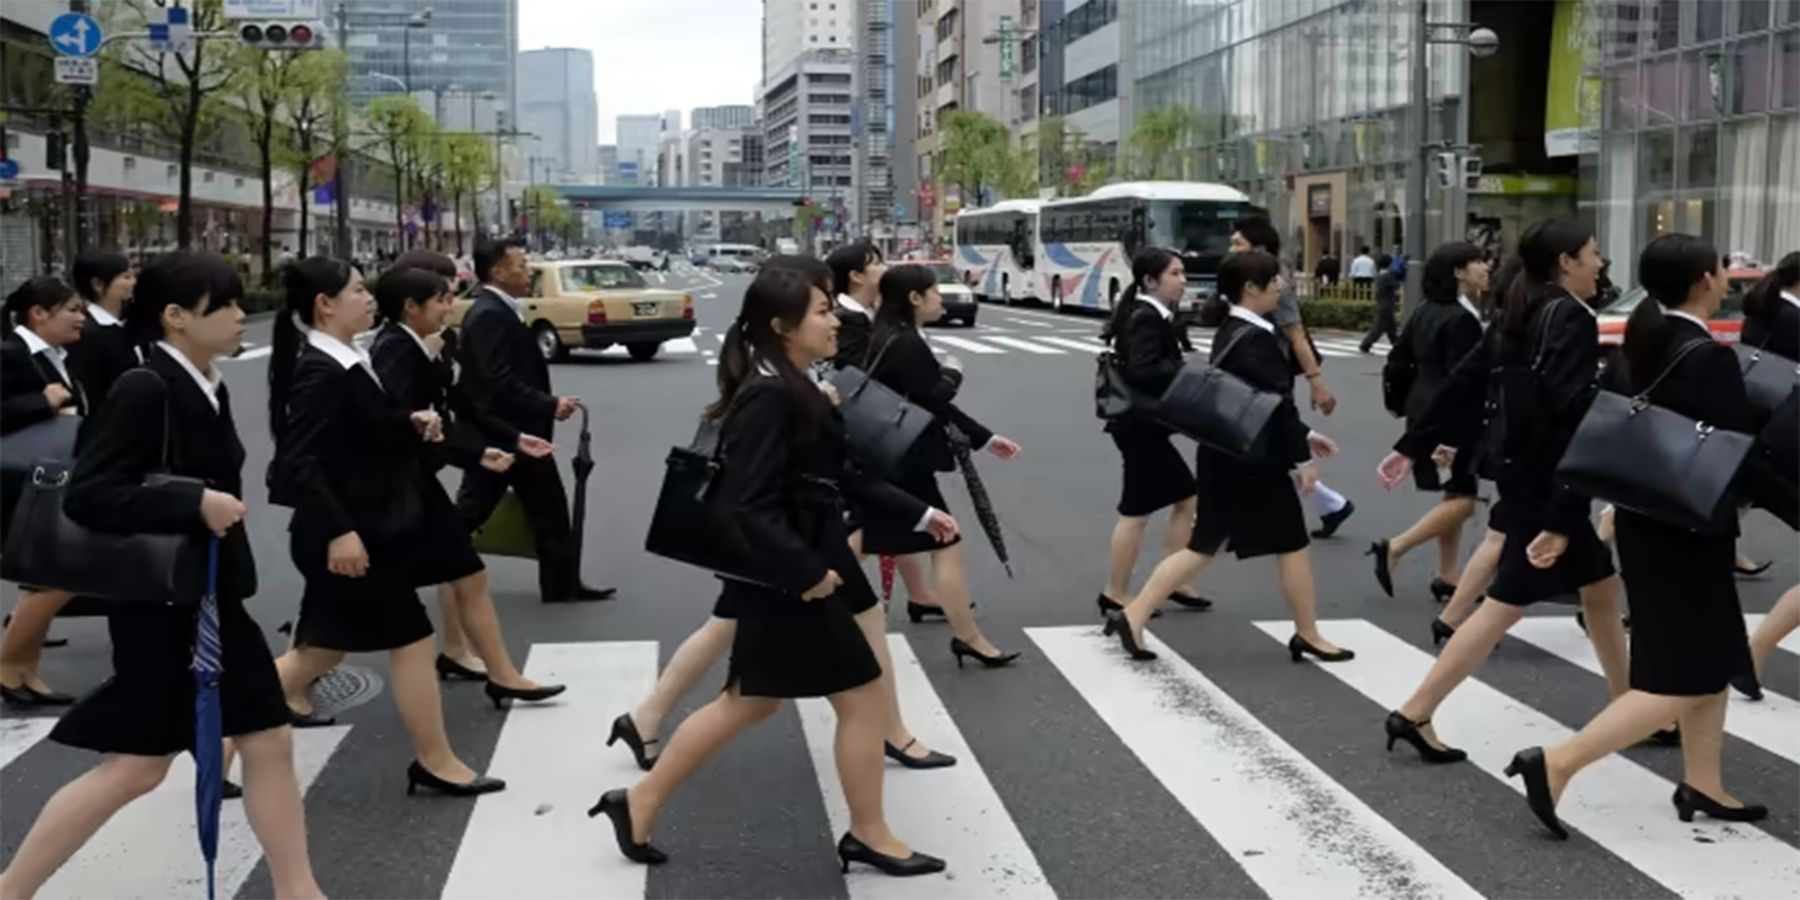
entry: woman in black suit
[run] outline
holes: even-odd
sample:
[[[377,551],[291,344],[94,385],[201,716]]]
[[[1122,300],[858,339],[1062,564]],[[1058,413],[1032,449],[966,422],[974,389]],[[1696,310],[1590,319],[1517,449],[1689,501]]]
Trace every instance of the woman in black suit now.
[[[64,499],[67,516],[95,530],[210,536],[220,541],[217,592],[223,674],[219,687],[223,730],[244,758],[246,813],[267,858],[277,897],[321,897],[310,866],[301,800],[282,689],[260,628],[244,607],[258,581],[244,520],[242,473],[245,452],[234,424],[229,393],[214,362],[236,352],[243,337],[242,285],[230,263],[213,254],[178,252],[157,258],[144,270],[142,291],[125,324],[148,352],[144,366],[120,378],[95,416]],[[175,755],[193,749],[195,705],[192,660],[197,608],[117,603],[108,615],[114,675],[64,715],[51,733],[52,740],[103,754],[100,763],[52,795],[0,879],[0,897],[30,897],[113,813],[160,785]],[[205,482],[146,486],[145,477],[158,471]]]
[[[1169,511],[1163,537],[1164,557],[1187,545],[1195,516],[1195,477],[1171,441],[1173,432],[1146,411],[1132,410],[1104,425],[1121,456],[1123,473],[1117,520],[1111,537],[1109,580],[1096,600],[1101,613],[1123,608],[1119,599],[1129,597],[1131,577],[1152,514],[1167,507]],[[1153,401],[1161,397],[1183,365],[1182,338],[1183,326],[1175,321],[1173,312],[1187,286],[1181,257],[1169,250],[1151,247],[1140,251],[1133,259],[1134,298],[1117,305],[1101,338],[1111,344],[1114,359],[1126,383],[1143,398]],[[1206,608],[1211,602],[1187,592],[1176,592],[1170,599],[1193,608]]]
[[[4,436],[62,415],[86,416],[88,396],[68,365],[67,348],[80,340],[86,322],[82,301],[64,282],[50,276],[27,280],[5,298],[5,315],[14,328],[0,342],[0,453],[5,444]],[[39,657],[54,617],[73,596],[51,588],[21,586],[20,597],[0,639],[0,697],[5,703],[27,706],[56,706],[74,703],[74,697],[51,689],[37,674]],[[10,505],[5,516],[10,523]],[[9,506],[16,498],[6,497]]]
[[[743,564],[764,583],[725,579],[719,603],[738,619],[725,692],[683,721],[649,773],[633,786],[604,793],[589,815],[607,814],[621,852],[636,863],[661,864],[668,857],[647,843],[661,806],[689,776],[739,734],[777,712],[782,698],[826,696],[838,717],[835,757],[852,824],[836,848],[844,866],[860,861],[895,877],[941,872],[944,861],[911,851],[889,828],[884,818],[881,740],[888,721],[878,686],[882,668],[854,617],[878,603],[849,546],[838,487],[848,464],[845,437],[825,392],[806,374],[813,365],[835,355],[838,324],[828,296],[800,272],[765,268],[746,292],[741,312],[724,337],[719,367],[720,397],[706,413],[720,424],[722,470],[713,503],[731,532],[742,535]]]
[[[1571,778],[1590,763],[1640,741],[1672,719],[1679,719],[1684,765],[1683,781],[1671,799],[1681,820],[1690,821],[1696,811],[1722,821],[1757,821],[1767,816],[1767,807],[1738,802],[1722,785],[1721,761],[1728,681],[1751,665],[1733,571],[1737,531],[1735,515],[1713,533],[1692,532],[1620,507],[1615,514],[1615,537],[1633,614],[1629,691],[1618,697],[1574,736],[1555,747],[1520,750],[1506,772],[1523,776],[1529,807],[1555,837],[1567,838],[1554,806]],[[1628,383],[1634,392],[1648,391],[1649,402],[1723,430],[1755,433],[1755,419],[1734,352],[1713,340],[1707,321],[1719,308],[1728,284],[1717,251],[1704,240],[1675,233],[1654,239],[1639,257],[1638,282],[1650,295],[1632,312],[1623,344]],[[1793,523],[1795,500],[1790,485],[1782,498],[1761,455],[1752,454],[1734,485]]]
[[[1308,551],[1309,537],[1299,494],[1310,492],[1318,477],[1313,460],[1334,455],[1336,444],[1303,424],[1292,396],[1292,349],[1271,320],[1283,287],[1276,257],[1258,249],[1227,255],[1218,272],[1219,295],[1227,304],[1227,315],[1212,338],[1211,364],[1282,400],[1265,431],[1266,451],[1256,458],[1238,458],[1202,444],[1200,448],[1196,522],[1187,546],[1161,561],[1138,594],[1124,609],[1106,612],[1105,634],[1116,634],[1131,659],[1152,660],[1157,654],[1143,647],[1142,630],[1175,588],[1187,583],[1228,547],[1241,559],[1275,554],[1278,580],[1296,627],[1287,647],[1295,663],[1310,655],[1328,663],[1352,659],[1355,654],[1324,639],[1318,630],[1313,572]]]
[[[1423,277],[1423,303],[1414,310],[1389,355],[1384,378],[1412,372],[1412,383],[1400,409],[1389,411],[1413,421],[1423,416],[1433,395],[1448,379],[1452,368],[1480,343],[1483,330],[1480,314],[1473,301],[1487,290],[1489,268],[1483,250],[1467,242],[1451,242],[1438,247],[1426,262]],[[1441,501],[1407,529],[1394,537],[1374,542],[1370,548],[1376,579],[1388,597],[1394,594],[1392,573],[1405,553],[1435,538],[1439,554],[1438,569],[1429,590],[1441,603],[1455,593],[1463,523],[1473,515],[1477,490],[1473,453],[1453,460],[1446,477],[1425,460],[1415,460],[1414,479],[1419,490],[1442,491]]]
[[[424,442],[442,441],[441,420],[431,409],[409,410],[381,383],[368,356],[354,345],[355,336],[373,324],[373,308],[359,272],[343,261],[313,256],[285,269],[286,307],[277,320],[270,365],[270,410],[277,451],[269,473],[272,501],[295,509],[289,528],[292,557],[306,582],[292,648],[276,662],[296,727],[331,723],[310,709],[309,686],[350,652],[390,651],[394,699],[413,741],[416,758],[407,771],[408,793],[421,786],[460,796],[502,790],[505,782],[477,774],[458,758],[445,735],[431,622],[417,596],[414,564],[429,531],[426,474],[420,459]]]
[[[102,402],[118,377],[139,364],[139,356],[126,334],[122,317],[135,288],[136,276],[128,259],[120,253],[89,248],[78,255],[72,268],[74,287],[86,302],[87,322],[80,341],[70,347],[68,358],[69,370],[83,386],[96,408]]]
[[[541,685],[525,677],[517,668],[506,648],[483,564],[436,474],[445,465],[503,473],[513,462],[512,454],[488,445],[479,429],[452,416],[455,370],[442,353],[441,332],[454,301],[447,282],[432,272],[399,264],[381,276],[374,295],[385,322],[373,341],[372,356],[377,376],[390,396],[405,410],[435,410],[444,424],[444,442],[427,447],[418,459],[425,470],[423,530],[413,564],[417,586],[440,585],[452,600],[443,618],[465,630],[485,665],[481,673],[472,672],[445,655],[438,655],[436,665],[441,678],[453,674],[484,681],[484,690],[498,708],[508,699],[543,701],[564,692],[563,685]]]
[[[1747,293],[1744,303],[1745,319],[1741,341],[1792,361],[1800,361],[1800,252],[1788,252],[1770,273]],[[1760,678],[1764,665],[1782,639],[1800,626],[1800,585],[1785,592],[1749,639],[1753,671],[1738,674],[1732,684],[1752,699],[1761,699]],[[1791,395],[1764,427],[1769,437],[1786,442],[1790,450],[1785,459],[1776,454],[1776,474],[1790,484],[1800,486],[1800,467],[1795,466],[1790,449],[1795,439],[1794,408],[1800,404],[1800,394]]]
[[[919,330],[921,325],[941,318],[943,306],[935,275],[926,266],[904,265],[887,270],[880,283],[882,299],[870,341],[870,375],[936,417],[914,447],[894,485],[939,511],[948,508],[937,483],[937,473],[955,468],[949,428],[959,430],[971,450],[987,450],[1005,461],[1017,457],[1020,448],[1014,441],[993,433],[962,411],[953,401],[964,380],[960,369],[940,365]],[[872,511],[863,525],[863,552],[873,555],[927,554],[931,562],[932,593],[941,603],[954,635],[950,648],[959,665],[970,656],[989,668],[1010,664],[1019,654],[1002,652],[981,632],[971,610],[964,553],[958,537],[945,544],[926,531],[925,521],[910,521]]]
[[[1466,755],[1439,742],[1429,724],[1431,715],[1455,687],[1482,663],[1532,603],[1579,594],[1593,644],[1613,697],[1625,691],[1627,658],[1618,587],[1611,559],[1588,517],[1590,501],[1557,483],[1554,470],[1596,388],[1599,350],[1596,317],[1589,305],[1601,263],[1591,231],[1568,220],[1546,220],[1527,229],[1518,246],[1522,269],[1510,285],[1497,323],[1488,329],[1478,350],[1464,357],[1377,470],[1385,486],[1392,487],[1406,475],[1415,459],[1441,459],[1453,466],[1457,456],[1476,452],[1476,470],[1495,479],[1500,497],[1490,517],[1490,527],[1505,533],[1495,577],[1479,609],[1454,633],[1415,692],[1384,722],[1389,741],[1405,740],[1429,763],[1460,762]],[[1479,430],[1468,428],[1468,410],[1489,409],[1487,426]]]

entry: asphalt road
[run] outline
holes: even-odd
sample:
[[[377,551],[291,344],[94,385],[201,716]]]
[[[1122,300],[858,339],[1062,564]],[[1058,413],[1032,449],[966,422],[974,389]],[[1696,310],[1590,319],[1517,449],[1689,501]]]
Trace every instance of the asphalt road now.
[[[1604,683],[1587,669],[1568,606],[1544,607],[1438,715],[1439,732],[1471,752],[1471,763],[1427,770],[1410,752],[1383,753],[1382,719],[1430,665],[1428,549],[1403,564],[1397,600],[1379,592],[1363,550],[1408,525],[1433,499],[1411,490],[1383,493],[1371,474],[1398,427],[1379,407],[1379,357],[1355,354],[1353,336],[1321,336],[1339,412],[1308,421],[1343,445],[1324,477],[1359,505],[1339,536],[1313,545],[1322,615],[1332,638],[1360,653],[1349,666],[1291,665],[1281,645],[1289,632],[1270,561],[1224,562],[1202,577],[1214,611],[1169,613],[1152,626],[1164,659],[1135,668],[1099,637],[1093,599],[1103,581],[1119,478],[1115,450],[1090,413],[1096,320],[1035,309],[984,308],[977,327],[933,330],[935,345],[965,362],[964,409],[1025,448],[1018,461],[978,460],[1006,529],[1015,577],[1009,579],[980,536],[960,485],[944,486],[969,535],[972,586],[986,634],[1024,659],[1004,671],[957,668],[943,623],[891,622],[909,720],[927,742],[963,756],[959,767],[928,773],[889,771],[888,814],[905,840],[950,860],[949,875],[902,884],[838,870],[832,848],[846,817],[829,760],[830,715],[815,702],[789,708],[721,754],[668,807],[655,839],[674,859],[651,871],[622,864],[605,825],[581,815],[602,791],[634,777],[623,749],[602,747],[609,721],[645,691],[657,666],[710,611],[716,582],[640,549],[669,445],[685,442],[713,389],[718,334],[734,315],[745,279],[681,273],[669,284],[693,288],[702,332],[649,363],[586,353],[552,370],[558,391],[582,395],[594,411],[596,460],[584,550],[587,581],[618,586],[616,602],[541,606],[529,562],[489,561],[508,643],[533,675],[569,680],[566,703],[500,712],[472,684],[447,684],[443,701],[454,745],[475,766],[512,782],[512,790],[477,802],[404,794],[409,745],[385,689],[386,658],[361,654],[324,686],[341,726],[297,735],[314,862],[324,889],[338,897],[535,896],[775,897],[1432,896],[1657,897],[1679,895],[1789,896],[1800,879],[1800,662],[1785,650],[1771,664],[1772,699],[1756,706],[1734,698],[1725,752],[1728,785],[1742,800],[1770,803],[1774,814],[1755,827],[1676,822],[1667,798],[1681,775],[1679,751],[1639,747],[1583,776],[1563,803],[1575,840],[1547,843],[1499,766],[1520,746],[1557,740],[1604,705]],[[179,776],[118,818],[45,890],[45,896],[168,896],[200,893],[189,798]],[[10,857],[47,796],[95,760],[42,739],[48,723],[8,712],[0,736],[0,857]],[[277,648],[276,626],[295,615],[301,583],[287,556],[286,515],[253,486],[249,512],[263,590],[250,607]],[[250,353],[224,365],[249,456],[247,482],[257,486],[267,463],[265,321],[252,324]],[[1759,513],[1747,520],[1744,549],[1777,562],[1765,577],[1739,583],[1744,610],[1761,613],[1797,578],[1794,534]],[[70,647],[45,652],[44,676],[63,690],[89,690],[110,674],[102,621],[59,621]],[[236,802],[227,813],[221,893],[267,897],[272,887]]]

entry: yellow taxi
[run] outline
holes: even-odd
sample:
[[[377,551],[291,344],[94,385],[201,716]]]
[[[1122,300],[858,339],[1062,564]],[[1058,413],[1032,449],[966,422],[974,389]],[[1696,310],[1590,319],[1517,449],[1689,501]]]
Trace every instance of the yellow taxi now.
[[[654,359],[664,341],[692,336],[696,325],[693,297],[684,291],[651,288],[640,273],[626,262],[610,260],[566,260],[529,262],[532,286],[528,296],[520,298],[527,322],[546,361],[566,360],[571,348],[601,349],[622,344],[633,359],[643,361]],[[473,301],[465,297],[457,301],[447,323],[450,329],[459,328]]]

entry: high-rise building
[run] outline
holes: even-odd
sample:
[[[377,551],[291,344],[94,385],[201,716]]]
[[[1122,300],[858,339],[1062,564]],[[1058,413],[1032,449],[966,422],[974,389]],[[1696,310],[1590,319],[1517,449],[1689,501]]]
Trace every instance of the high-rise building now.
[[[519,53],[519,128],[535,136],[525,139],[532,155],[542,159],[548,181],[591,185],[601,179],[596,151],[598,136],[593,57],[586,49],[550,48]]]
[[[969,108],[1005,121],[1010,118],[1006,107],[1015,101],[1006,89],[1000,72],[999,27],[1001,15],[1018,17],[1018,3],[1001,0],[927,0],[910,4],[914,14],[909,31],[900,32],[901,39],[914,41],[912,80],[913,144],[919,187],[920,222],[938,237],[946,235],[957,210],[978,204],[980,198],[961,196],[958,186],[938,184],[934,164],[941,147],[941,118],[953,110]]]
[[[763,0],[762,55],[762,79],[766,87],[774,74],[794,63],[805,50],[824,49],[847,50],[853,46],[855,28],[854,23],[853,0]]]
[[[617,159],[615,171],[617,176],[615,183],[627,186],[638,185],[647,186],[654,183],[661,141],[662,118],[660,114],[622,115],[616,118],[616,137]]]
[[[754,107],[745,104],[694,108],[691,112],[691,127],[695,129],[721,128],[730,129],[741,129],[750,127],[755,120]]]
[[[853,79],[852,133],[856,155],[855,204],[861,215],[851,223],[852,238],[866,235],[885,242],[891,240],[896,212],[896,192],[893,169],[894,149],[894,30],[891,24],[900,4],[895,0],[853,0],[856,22],[854,37],[857,64]]]
[[[1116,164],[1119,146],[1131,127],[1126,120],[1130,82],[1124,71],[1129,54],[1124,53],[1130,33],[1130,16],[1143,5],[1125,0],[1066,0],[1057,23],[1058,40],[1049,52],[1060,55],[1056,85],[1047,87],[1040,78],[1039,92],[1055,89],[1055,110],[1063,119],[1065,134],[1078,134],[1078,139],[1096,151],[1088,161]]]
[[[618,147],[614,144],[602,144],[597,146],[596,155],[598,170],[600,174],[599,183],[604,185],[617,184]]]
[[[518,54],[517,0],[459,0],[428,7],[413,0],[346,0],[329,6],[342,11],[343,47],[350,64],[349,95],[359,105],[377,96],[426,90],[447,97],[458,92],[493,93],[501,117],[510,125],[517,106],[515,66]]]
[[[836,230],[828,235],[832,240],[849,235],[851,223],[863,223],[863,210],[856,189],[855,121],[861,112],[856,88],[857,56],[854,50],[856,30],[856,0],[764,0],[762,83],[760,89],[765,156],[763,183],[773,187],[798,186],[829,213]]]

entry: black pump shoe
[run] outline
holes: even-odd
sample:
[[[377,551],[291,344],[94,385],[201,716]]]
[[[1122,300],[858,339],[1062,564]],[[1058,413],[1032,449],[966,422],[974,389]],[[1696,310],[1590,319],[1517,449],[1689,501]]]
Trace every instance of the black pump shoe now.
[[[1390,568],[1389,555],[1390,542],[1385,539],[1371,543],[1365,554],[1373,557],[1374,571],[1375,578],[1382,589],[1390,598],[1394,596],[1394,590]]]
[[[488,674],[467,667],[445,654],[439,653],[436,659],[436,670],[441,680],[448,680],[454,678],[471,681],[484,682],[488,680]]]
[[[1212,600],[1195,595],[1191,595],[1181,591],[1176,591],[1169,594],[1169,600],[1185,608],[1199,610],[1211,609],[1214,604]]]
[[[1461,749],[1435,746],[1420,732],[1420,727],[1429,724],[1429,719],[1415,722],[1396,710],[1389,713],[1385,723],[1387,739],[1386,748],[1390,753],[1396,740],[1403,740],[1415,748],[1424,762],[1438,764],[1460,762],[1467,758],[1466,752]]]
[[[950,643],[950,649],[957,662],[959,669],[962,668],[964,657],[974,658],[987,668],[998,668],[1008,666],[1020,656],[1020,652],[1002,653],[992,656],[983,655],[965,642],[958,638],[953,637]]]
[[[837,849],[843,872],[848,873],[851,862],[859,862],[872,866],[887,875],[895,877],[912,877],[940,872],[946,868],[945,862],[941,859],[914,851],[906,858],[893,857],[877,852],[847,832],[839,841]]]
[[[1327,652],[1313,645],[1295,633],[1287,644],[1293,662],[1298,663],[1303,661],[1304,656],[1310,655],[1322,662],[1339,662],[1354,659],[1355,655],[1353,651],[1341,648],[1337,651]]]
[[[1121,645],[1131,659],[1141,661],[1156,660],[1157,654],[1140,646],[1132,633],[1129,621],[1122,610],[1118,611],[1109,611],[1106,615],[1103,636],[1118,634]]]
[[[1730,681],[1731,686],[1748,699],[1754,701],[1759,701],[1763,699],[1763,692],[1758,677],[1752,672],[1746,672],[1732,677]]]
[[[418,788],[425,788],[450,796],[465,797],[497,792],[505,789],[505,782],[499,779],[477,774],[474,779],[465,783],[452,782],[430,773],[416,760],[409,765],[407,773],[408,786],[407,793],[412,796]]]
[[[1111,612],[1122,612],[1125,606],[1100,593],[1097,597],[1097,605],[1103,616]],[[1162,610],[1157,610],[1152,615],[1152,619],[1162,616]],[[1175,599],[1173,594],[1170,599]],[[1211,601],[1207,601],[1209,606]]]
[[[9,704],[23,706],[70,706],[77,700],[74,696],[55,691],[39,691],[24,682],[16,687],[0,685],[0,701]]]
[[[316,710],[308,713],[302,713],[295,711],[289,707],[290,727],[297,729],[331,726],[337,724],[334,717],[319,714]]]
[[[566,690],[566,686],[557,684],[543,685],[533,688],[514,688],[501,685],[490,680],[484,686],[484,691],[498,710],[504,708],[506,700],[520,700],[528,702],[539,702],[558,696]]]
[[[1722,804],[1685,783],[1681,783],[1672,796],[1672,802],[1676,808],[1678,817],[1683,822],[1692,822],[1695,812],[1703,813],[1709,817],[1720,821],[1743,822],[1760,821],[1768,816],[1768,808],[1760,804],[1731,807]]]
[[[1569,836],[1566,829],[1559,820],[1555,811],[1555,803],[1550,790],[1543,750],[1539,746],[1518,751],[1503,771],[1507,777],[1522,776],[1529,808],[1550,833],[1559,840],[1567,840]]]
[[[1430,627],[1434,648],[1454,636],[1456,629],[1440,618],[1434,617]]]
[[[1331,538],[1343,523],[1356,511],[1355,503],[1346,500],[1345,505],[1336,512],[1320,516],[1320,527],[1311,532],[1311,536],[1315,538]]]
[[[657,758],[648,756],[645,751],[648,746],[658,743],[658,738],[642,738],[630,714],[622,714],[614,720],[610,734],[605,745],[610,747],[619,740],[623,740],[634,755],[637,765],[644,771],[651,770]]]
[[[1438,604],[1446,603],[1454,596],[1457,586],[1446,581],[1439,577],[1434,577],[1429,589]]]
[[[607,815],[614,828],[616,841],[621,852],[628,860],[648,865],[659,865],[667,861],[668,855],[646,842],[641,844],[633,842],[633,831],[626,788],[607,791],[588,812],[590,819],[602,813]]]
[[[915,624],[922,622],[927,617],[947,618],[947,614],[941,605],[932,605],[920,604],[908,599],[906,612],[909,618]],[[971,600],[969,605],[972,612],[976,607],[976,602]]]
[[[1769,569],[1773,565],[1773,560],[1769,560],[1752,566],[1747,568],[1734,564],[1734,570],[1737,576],[1748,578],[1759,576]]]
[[[955,757],[935,751],[929,751],[925,756],[919,757],[910,756],[905,752],[918,742],[915,737],[900,748],[884,740],[884,752],[887,757],[899,763],[905,768],[920,770],[942,768],[954,766],[957,761]]]

